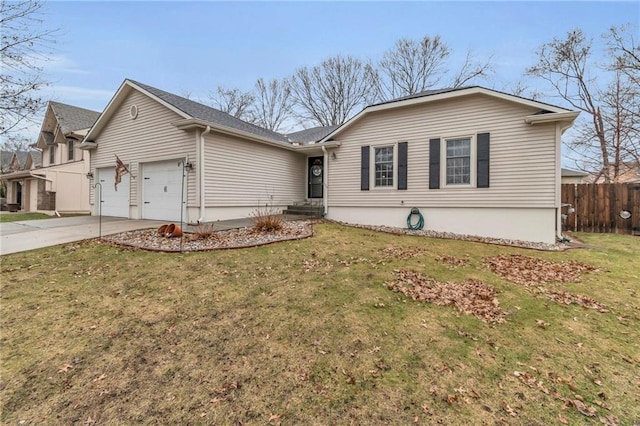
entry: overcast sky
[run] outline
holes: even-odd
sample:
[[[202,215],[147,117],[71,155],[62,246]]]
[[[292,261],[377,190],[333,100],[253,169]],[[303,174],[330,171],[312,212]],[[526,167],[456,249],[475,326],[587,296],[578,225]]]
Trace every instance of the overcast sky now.
[[[492,55],[495,74],[493,81],[481,84],[501,90],[513,85],[521,78],[525,68],[535,63],[535,52],[540,45],[579,26],[595,40],[611,26],[629,23],[637,25],[640,19],[640,2],[371,2],[68,2],[52,1],[45,4],[46,25],[60,28],[53,59],[45,64],[46,77],[53,83],[45,95],[61,102],[101,111],[126,77],[179,95],[188,90],[193,98],[202,98],[219,85],[249,90],[259,76],[268,79],[289,76],[297,67],[312,66],[333,55],[346,54],[375,61],[401,37],[418,39],[426,35],[440,35],[451,47],[454,62],[462,61],[469,48],[481,59]]]

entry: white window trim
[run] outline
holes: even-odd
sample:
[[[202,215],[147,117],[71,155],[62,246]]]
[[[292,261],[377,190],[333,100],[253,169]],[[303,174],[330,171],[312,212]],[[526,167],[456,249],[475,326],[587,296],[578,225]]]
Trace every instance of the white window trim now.
[[[370,160],[370,183],[371,181],[370,189],[377,191],[393,190],[397,190],[398,172],[398,152],[397,148],[398,142],[390,144],[388,143],[385,144],[373,145],[370,146],[371,151]],[[389,186],[376,186],[375,171],[375,154],[376,150],[381,148],[393,148],[393,185]]]
[[[476,135],[458,135],[456,136],[443,137],[441,140],[440,153],[440,174],[441,188],[455,189],[458,188],[464,189],[476,187],[477,173],[477,146]],[[447,184],[447,140],[470,139],[470,184]]]

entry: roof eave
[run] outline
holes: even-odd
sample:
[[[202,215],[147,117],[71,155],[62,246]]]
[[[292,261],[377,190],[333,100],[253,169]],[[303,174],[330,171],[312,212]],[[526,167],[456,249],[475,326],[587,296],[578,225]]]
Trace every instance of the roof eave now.
[[[246,132],[197,118],[187,118],[171,122],[171,124],[181,130],[206,129],[208,125],[211,129],[221,133],[233,136],[240,137],[265,144],[289,150],[294,150],[294,147],[288,143],[259,136],[252,133]]]
[[[555,112],[543,114],[538,114],[526,116],[524,120],[526,123],[532,125],[549,123],[556,122],[565,122],[569,125],[571,125],[579,115],[579,112],[575,111],[570,111],[566,112]]]
[[[328,141],[324,142],[319,142],[310,144],[298,145],[293,146],[295,150],[299,152],[316,151],[323,147],[328,148],[335,148],[339,147],[343,144],[338,141]]]
[[[97,148],[97,144],[95,141],[91,141],[85,140],[77,147],[82,150],[93,150]]]

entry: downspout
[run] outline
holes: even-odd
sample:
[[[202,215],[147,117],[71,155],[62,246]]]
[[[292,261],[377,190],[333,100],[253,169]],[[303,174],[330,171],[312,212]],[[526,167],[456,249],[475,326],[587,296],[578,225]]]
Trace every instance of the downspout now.
[[[564,238],[562,234],[562,196],[561,189],[562,185],[561,178],[561,156],[562,136],[566,130],[568,130],[572,125],[573,122],[563,124],[558,122],[556,125],[556,135],[557,139],[556,154],[557,157],[556,176],[556,239],[560,241]]]
[[[200,223],[204,222],[206,213],[205,204],[205,174],[204,155],[205,135],[211,131],[211,127],[207,125],[206,129],[201,132],[198,142],[198,151],[199,161],[197,162],[198,166],[199,192],[200,214],[198,221]]]
[[[325,146],[323,144],[322,148],[323,156],[323,213],[323,217],[326,217],[328,212],[328,172],[327,174],[328,168],[328,153]]]

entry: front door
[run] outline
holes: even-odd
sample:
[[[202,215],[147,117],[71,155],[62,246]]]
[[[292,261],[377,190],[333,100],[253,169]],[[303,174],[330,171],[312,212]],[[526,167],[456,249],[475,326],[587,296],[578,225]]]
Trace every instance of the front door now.
[[[324,172],[323,161],[323,157],[308,157],[308,198],[312,199],[315,198],[323,198],[323,176]]]

